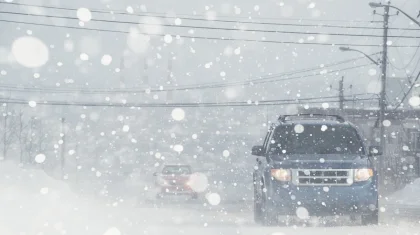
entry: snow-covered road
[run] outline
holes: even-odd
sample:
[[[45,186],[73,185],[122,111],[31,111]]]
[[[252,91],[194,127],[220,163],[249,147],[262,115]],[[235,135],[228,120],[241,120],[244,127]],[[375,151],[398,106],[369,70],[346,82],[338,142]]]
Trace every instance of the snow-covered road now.
[[[330,222],[323,224],[313,221],[304,227],[302,223],[297,222],[287,227],[263,227],[254,223],[252,217],[252,205],[248,202],[239,202],[227,201],[215,206],[211,206],[203,199],[191,202],[167,200],[143,201],[136,199],[125,198],[106,200],[76,194],[63,182],[52,179],[40,170],[22,169],[12,164],[2,164],[0,168],[0,235],[112,235],[163,234],[167,235],[180,234],[186,235],[199,234],[267,234],[271,235],[310,234],[344,234],[393,234],[419,234],[420,228],[419,218],[405,218],[393,215],[394,208],[387,208],[382,214],[383,220],[381,226],[364,227]]]
[[[291,226],[265,227],[253,223],[250,211],[231,210],[234,206],[228,207],[224,210],[207,208],[199,209],[199,205],[183,204],[166,205],[155,207],[137,206],[127,202],[123,202],[116,204],[87,203],[78,204],[80,208],[76,209],[75,205],[69,206],[75,209],[64,212],[60,208],[53,213],[48,213],[55,210],[51,208],[41,213],[25,215],[29,210],[14,211],[11,213],[3,214],[0,223],[0,234],[15,235],[54,235],[58,234],[75,235],[104,235],[169,234],[212,234],[268,234],[272,235],[313,234],[393,234],[419,234],[420,228],[418,221],[401,219],[392,220],[390,216],[379,226],[367,227],[335,224],[330,222],[325,225],[314,223],[304,226],[298,222]],[[64,206],[57,204],[57,208]]]
[[[344,226],[335,224],[331,222],[324,225],[313,223],[305,227],[296,222],[295,226],[263,227],[252,222],[252,217],[250,213],[246,212],[237,212],[233,213],[208,210],[203,210],[199,211],[194,208],[183,207],[179,208],[178,206],[173,207],[150,209],[152,208],[127,208],[126,210],[122,204],[119,208],[110,208],[110,212],[114,215],[113,219],[109,220],[109,225],[117,227],[122,234],[226,234],[268,234],[272,235],[305,234],[376,234],[419,234],[420,228],[420,224],[415,221],[407,221],[403,219],[392,220],[389,218],[385,218],[389,221],[383,221],[383,225],[366,227],[346,225]]]

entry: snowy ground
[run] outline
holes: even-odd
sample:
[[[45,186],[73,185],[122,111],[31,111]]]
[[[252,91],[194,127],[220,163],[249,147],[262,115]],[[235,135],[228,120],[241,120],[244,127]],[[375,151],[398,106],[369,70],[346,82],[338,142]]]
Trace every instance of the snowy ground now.
[[[420,179],[418,179],[413,182],[401,190],[395,193],[389,197],[389,201],[390,203],[403,205],[416,206],[420,208]]]
[[[336,224],[332,222],[323,225],[313,222],[304,228],[298,221],[294,226],[265,228],[253,223],[251,205],[240,203],[226,202],[216,206],[204,205],[204,201],[191,202],[167,200],[157,202],[139,203],[134,200],[125,200],[105,201],[84,196],[80,197],[74,193],[62,182],[53,180],[40,170],[22,169],[10,163],[3,162],[0,166],[0,208],[2,212],[0,216],[0,235],[54,235],[58,234],[73,235],[97,235],[172,234],[255,234],[285,235],[294,234],[373,234],[419,234],[420,224],[417,220],[392,219],[388,216],[381,226],[363,227]]]

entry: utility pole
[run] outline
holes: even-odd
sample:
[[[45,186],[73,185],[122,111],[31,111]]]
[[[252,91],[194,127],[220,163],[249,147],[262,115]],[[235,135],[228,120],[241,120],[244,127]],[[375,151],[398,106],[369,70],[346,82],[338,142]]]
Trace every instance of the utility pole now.
[[[386,156],[385,129],[383,123],[385,119],[386,103],[386,86],[387,70],[388,38],[389,16],[390,6],[390,2],[384,7],[384,11],[383,18],[384,16],[383,25],[383,48],[381,64],[381,82],[380,105],[379,121],[380,131],[380,142],[381,146],[384,156]],[[379,157],[379,170],[382,175],[382,179],[384,179],[383,174],[384,176],[385,166],[384,161],[385,161],[384,157]]]
[[[339,108],[342,112],[344,109],[344,75],[339,82]]]
[[[61,125],[62,141],[63,141],[61,145],[61,154],[60,158],[61,170],[62,177],[60,178],[64,179],[64,175],[65,175],[64,171],[65,165],[65,146],[66,142],[65,137],[65,118],[62,118],[61,121]]]

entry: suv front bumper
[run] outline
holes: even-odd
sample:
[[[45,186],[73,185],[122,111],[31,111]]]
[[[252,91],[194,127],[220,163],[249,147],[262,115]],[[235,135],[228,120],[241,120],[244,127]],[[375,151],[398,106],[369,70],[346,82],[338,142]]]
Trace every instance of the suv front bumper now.
[[[348,215],[359,214],[370,214],[378,208],[378,196],[376,184],[373,180],[361,183],[357,183],[347,186],[312,186],[308,185],[302,186],[281,183],[276,181],[272,181],[271,188],[267,190],[268,201],[274,209],[280,215],[296,215],[296,211],[300,208],[306,209],[309,213],[309,215],[318,216]]]

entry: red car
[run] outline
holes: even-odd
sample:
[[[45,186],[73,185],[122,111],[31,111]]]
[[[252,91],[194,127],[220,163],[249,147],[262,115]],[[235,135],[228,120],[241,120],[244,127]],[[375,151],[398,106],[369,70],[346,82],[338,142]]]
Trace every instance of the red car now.
[[[157,173],[153,174],[157,177],[156,182],[156,186],[161,189],[159,193],[155,196],[158,198],[162,198],[167,195],[180,195],[189,196],[193,199],[197,199],[198,196],[196,192],[193,191],[189,185],[189,180],[192,173],[192,168],[188,165],[165,165],[162,170],[160,174]]]

